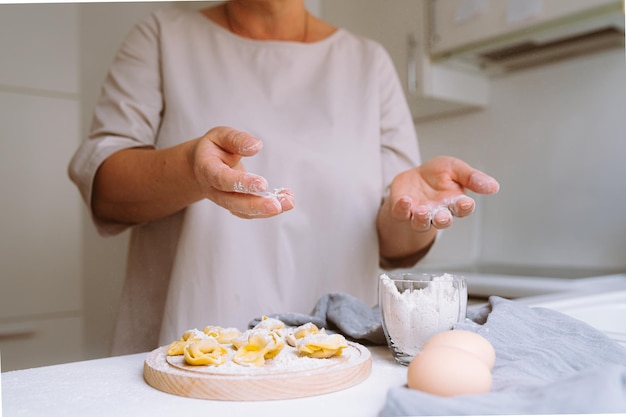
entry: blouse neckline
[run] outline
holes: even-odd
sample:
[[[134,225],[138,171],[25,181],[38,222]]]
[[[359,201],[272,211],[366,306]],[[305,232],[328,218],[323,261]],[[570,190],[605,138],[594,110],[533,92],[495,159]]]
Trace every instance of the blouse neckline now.
[[[234,33],[219,24],[203,14],[201,10],[197,10],[196,15],[211,26],[215,28],[224,35],[243,43],[256,44],[287,46],[300,46],[305,47],[310,46],[321,45],[332,42],[344,32],[344,29],[338,28],[331,34],[325,38],[314,42],[303,42],[279,40],[263,40],[247,38]]]

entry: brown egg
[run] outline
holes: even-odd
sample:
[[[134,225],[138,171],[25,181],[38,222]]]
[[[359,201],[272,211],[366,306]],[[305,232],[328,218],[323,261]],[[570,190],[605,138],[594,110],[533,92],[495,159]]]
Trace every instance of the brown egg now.
[[[435,335],[428,340],[421,349],[424,349],[435,346],[446,346],[458,348],[469,352],[481,358],[491,371],[495,362],[495,351],[491,343],[484,337],[474,332],[463,330],[449,330]]]
[[[492,384],[492,378],[490,370],[484,362],[476,356],[464,350],[452,347],[439,345],[424,349],[414,357],[408,367],[408,387],[436,395],[446,397],[465,394],[478,394],[490,392]]]

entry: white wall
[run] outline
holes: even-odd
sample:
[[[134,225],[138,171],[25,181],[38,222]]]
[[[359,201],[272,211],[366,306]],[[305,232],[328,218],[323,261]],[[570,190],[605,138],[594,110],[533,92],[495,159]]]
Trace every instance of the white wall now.
[[[457,222],[464,227],[447,232],[426,263],[438,265],[473,263],[504,264],[597,270],[626,270],[626,68],[623,50],[613,50],[516,73],[492,82],[492,100],[488,110],[418,124],[417,129],[423,154],[427,157],[443,154],[451,154],[466,159],[499,179],[502,189],[497,195],[479,200],[480,208],[475,218]]]

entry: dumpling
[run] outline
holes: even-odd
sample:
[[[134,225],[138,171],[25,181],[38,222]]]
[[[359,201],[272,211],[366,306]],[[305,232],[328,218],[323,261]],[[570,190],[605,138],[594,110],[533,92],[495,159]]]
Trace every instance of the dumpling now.
[[[219,342],[223,344],[227,344],[232,343],[233,339],[234,339],[242,335],[241,331],[236,328],[223,328],[219,326],[207,326],[204,330],[204,334],[215,338]]]
[[[280,334],[280,330],[285,329],[285,324],[281,321],[277,319],[268,317],[267,316],[263,316],[261,321],[255,325],[253,329],[265,329],[269,331],[274,331]]]
[[[314,323],[308,322],[296,328],[285,336],[285,339],[290,346],[295,347],[298,339],[301,339],[311,334],[315,334],[320,333],[319,329]]]
[[[184,350],[185,346],[192,342],[199,341],[208,337],[205,334],[196,329],[195,329],[185,331],[180,339],[171,343],[168,349],[167,354],[169,356],[173,356],[182,355]]]
[[[347,347],[347,343],[344,337],[339,334],[334,334],[330,335],[325,333],[316,333],[297,340],[296,347],[300,355],[316,358],[327,358],[341,355],[343,349]]]
[[[211,337],[199,341],[188,344],[184,349],[184,358],[187,363],[191,365],[213,365],[218,366],[224,364],[227,358],[227,350],[215,339]]]
[[[253,332],[256,330],[250,329],[244,332],[240,335],[231,340],[231,345],[232,343],[233,348],[238,349],[242,346],[247,343],[248,339]]]
[[[233,358],[233,362],[245,366],[263,366],[266,360],[274,357],[284,348],[285,344],[282,338],[275,333],[264,329],[254,329],[243,334],[246,335],[245,340],[239,339],[233,345],[238,344],[237,352]]]

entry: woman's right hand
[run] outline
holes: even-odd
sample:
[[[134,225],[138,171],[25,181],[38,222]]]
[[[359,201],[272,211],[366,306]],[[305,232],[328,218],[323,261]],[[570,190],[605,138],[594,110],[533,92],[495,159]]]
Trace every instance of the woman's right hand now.
[[[290,190],[283,189],[273,192],[267,192],[267,182],[263,177],[246,172],[241,161],[243,157],[253,156],[261,150],[262,142],[249,134],[226,127],[216,127],[200,137],[169,148],[159,149],[148,147],[127,148],[110,155],[100,166],[95,176],[91,203],[94,216],[100,220],[132,225],[158,220],[177,212],[194,203],[207,198],[241,218],[263,218],[275,216],[294,207],[294,197]]]
[[[287,189],[282,189],[268,192],[268,183],[264,177],[246,171],[241,160],[244,157],[250,157],[255,155],[262,149],[263,144],[260,140],[245,132],[228,127],[217,127],[210,130],[204,135],[196,140],[194,145],[191,149],[189,157],[195,179],[200,187],[202,195],[241,218],[262,218],[271,217],[293,208],[295,203],[294,197],[291,191]]]

